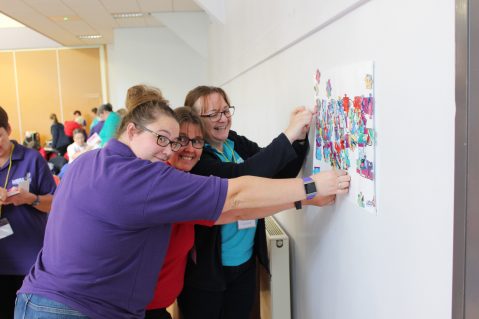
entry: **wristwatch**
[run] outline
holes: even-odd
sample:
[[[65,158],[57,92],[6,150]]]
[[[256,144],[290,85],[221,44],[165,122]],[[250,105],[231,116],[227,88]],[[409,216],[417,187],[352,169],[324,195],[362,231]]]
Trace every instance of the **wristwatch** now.
[[[35,207],[35,206],[39,205],[40,202],[39,195],[36,195],[36,197],[34,201],[32,202],[31,206]]]
[[[303,180],[306,196],[307,200],[309,200],[315,197],[317,193],[316,186],[314,180],[310,177],[304,177]]]

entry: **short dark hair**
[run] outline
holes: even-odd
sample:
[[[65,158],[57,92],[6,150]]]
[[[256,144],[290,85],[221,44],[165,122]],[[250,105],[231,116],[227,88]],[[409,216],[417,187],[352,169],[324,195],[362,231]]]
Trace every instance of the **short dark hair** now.
[[[98,110],[98,114],[100,114],[104,112],[104,111],[111,112],[113,111],[112,105],[110,103],[106,103],[101,105],[100,106]]]
[[[78,115],[81,116],[82,115],[80,111],[79,110],[75,110],[73,113],[74,115]]]
[[[95,107],[91,109],[91,112],[97,114],[98,113],[98,109],[99,108]]]
[[[8,115],[6,111],[0,105],[0,127],[6,129],[4,130],[8,130],[10,126],[9,125]]]

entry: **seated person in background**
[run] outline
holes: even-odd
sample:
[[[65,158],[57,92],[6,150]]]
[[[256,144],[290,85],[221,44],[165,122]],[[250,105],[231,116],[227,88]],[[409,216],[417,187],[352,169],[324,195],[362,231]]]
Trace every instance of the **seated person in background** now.
[[[52,144],[51,146],[59,152],[62,157],[66,152],[66,150],[69,144],[71,144],[73,140],[68,137],[65,133],[65,129],[62,123],[59,123],[56,114],[51,113],[53,114],[50,115],[50,119],[52,123],[51,128],[52,140]]]
[[[74,116],[74,121],[81,125],[84,129],[86,126],[86,121],[82,116],[81,111],[77,110],[75,110],[73,114]]]
[[[40,138],[38,132],[32,131],[26,131],[25,133],[25,137],[23,142],[22,145],[28,148],[30,148],[38,150],[41,148],[40,142]]]
[[[115,136],[118,126],[120,125],[121,119],[120,115],[113,111],[111,103],[102,104],[99,108],[98,113],[101,120],[105,121],[102,129],[99,134],[102,141],[101,144],[102,147],[112,138]]]
[[[89,145],[85,142],[85,134],[84,130],[80,129],[76,129],[73,133],[73,137],[74,143],[70,144],[67,149],[68,156],[69,158],[69,162],[67,163],[72,163],[77,157],[86,152],[94,148],[93,146]]]

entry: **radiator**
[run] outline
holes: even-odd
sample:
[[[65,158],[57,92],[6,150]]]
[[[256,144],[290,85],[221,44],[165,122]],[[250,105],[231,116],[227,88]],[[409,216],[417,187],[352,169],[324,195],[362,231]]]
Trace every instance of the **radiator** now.
[[[261,319],[291,319],[290,285],[289,238],[273,217],[265,217],[266,227],[266,232],[268,251],[270,262],[271,277],[262,269],[260,277],[260,287]]]

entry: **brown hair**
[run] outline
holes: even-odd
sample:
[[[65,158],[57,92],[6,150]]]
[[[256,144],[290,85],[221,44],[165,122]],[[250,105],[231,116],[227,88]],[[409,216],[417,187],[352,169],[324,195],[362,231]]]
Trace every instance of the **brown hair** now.
[[[121,123],[118,129],[117,133],[117,137],[124,133],[128,124],[131,123],[137,124],[145,127],[150,123],[154,122],[160,115],[168,116],[176,120],[177,120],[176,116],[174,112],[167,104],[162,101],[153,100],[151,101],[147,101],[145,102],[130,108],[126,114],[122,118]]]
[[[58,120],[56,114],[53,113],[49,115],[51,116],[49,117],[50,119],[51,120],[55,123],[53,124],[58,124]]]
[[[165,99],[160,89],[150,86],[144,84],[140,84],[131,87],[128,89],[127,94],[125,101],[125,106],[128,111],[131,108],[144,102],[149,101],[155,100],[160,101],[168,105],[169,101]]]
[[[6,111],[0,105],[0,127],[3,128],[8,131],[10,127],[9,124],[8,115]]]
[[[222,88],[211,86],[199,86],[189,91],[185,99],[184,105],[193,108],[196,102],[200,99],[203,101],[201,110],[196,110],[203,114],[206,105],[206,101],[208,96],[214,93],[217,93],[221,95],[229,107],[230,106],[230,102],[228,97],[226,93]]]
[[[206,135],[206,130],[205,130],[203,122],[200,117],[197,113],[193,108],[189,107],[181,106],[183,107],[177,107],[174,111],[175,113],[180,126],[185,123],[187,124],[191,124],[196,125],[200,128],[201,133],[205,139]]]

